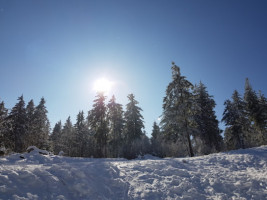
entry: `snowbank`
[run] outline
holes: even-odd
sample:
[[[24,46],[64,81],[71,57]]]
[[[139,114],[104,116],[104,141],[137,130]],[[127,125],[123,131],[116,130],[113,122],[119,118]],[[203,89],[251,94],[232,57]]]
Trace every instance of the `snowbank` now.
[[[172,158],[162,159],[147,155],[142,158],[130,161],[123,159],[101,159],[79,158],[71,158],[47,154],[47,155],[40,154],[38,148],[30,153],[20,154],[14,154],[0,158],[0,199],[23,200],[27,199],[32,200],[56,199],[60,200],[91,199],[164,199],[267,199],[267,146],[257,148],[234,151],[193,158]]]

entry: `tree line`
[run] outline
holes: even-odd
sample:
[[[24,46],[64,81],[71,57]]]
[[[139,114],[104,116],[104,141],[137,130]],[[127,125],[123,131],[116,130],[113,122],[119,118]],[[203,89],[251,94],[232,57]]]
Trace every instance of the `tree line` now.
[[[107,98],[103,93],[97,93],[91,110],[86,115],[82,110],[78,113],[75,124],[69,116],[63,125],[61,121],[56,123],[51,132],[44,99],[42,97],[37,107],[31,99],[26,106],[23,96],[18,97],[18,103],[9,111],[5,107],[4,102],[0,102],[0,148],[15,152],[24,152],[28,146],[34,146],[51,151],[57,154],[63,151],[66,156],[79,157],[95,157],[99,158],[110,157],[122,157],[130,159],[149,153],[161,157],[179,157],[201,155],[206,155],[211,153],[242,148],[247,148],[267,144],[267,100],[261,92],[256,93],[252,88],[247,78],[243,97],[235,90],[231,98],[225,101],[225,108],[222,120],[226,126],[223,137],[214,110],[216,105],[213,96],[209,95],[206,87],[202,82],[194,85],[182,75],[178,66],[172,63],[172,81],[168,84],[163,102],[163,111],[160,123],[154,122],[151,138],[147,138],[144,128],[142,109],[138,106],[139,102],[135,98],[134,94],[129,94],[125,112],[122,105],[117,103],[114,95],[106,104]]]

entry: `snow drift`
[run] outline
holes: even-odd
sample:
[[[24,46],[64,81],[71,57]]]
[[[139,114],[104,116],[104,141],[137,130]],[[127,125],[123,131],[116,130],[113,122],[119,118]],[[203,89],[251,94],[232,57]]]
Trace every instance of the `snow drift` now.
[[[129,161],[124,159],[103,159],[81,158],[73,158],[51,155],[40,154],[38,149],[34,149],[28,153],[22,154],[14,154],[4,157],[0,157],[0,199],[23,200],[43,200],[47,199],[69,200],[82,199],[86,200],[107,199],[149,199],[153,200],[158,199],[267,199],[267,146],[263,146],[256,148],[233,151],[226,153],[219,153],[201,157],[189,158],[170,158],[162,159],[147,155],[143,158]]]

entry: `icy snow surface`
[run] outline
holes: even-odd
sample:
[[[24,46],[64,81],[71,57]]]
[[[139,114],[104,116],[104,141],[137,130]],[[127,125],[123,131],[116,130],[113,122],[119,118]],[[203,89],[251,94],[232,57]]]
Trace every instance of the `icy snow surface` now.
[[[0,199],[24,200],[28,199],[33,200],[52,200],[56,199],[61,200],[69,200],[128,199],[198,199],[267,199],[267,146],[263,146],[258,148],[234,151],[193,158],[170,158],[162,159],[147,155],[143,158],[129,161],[124,159],[109,159],[71,158],[59,156],[38,154],[34,151],[23,154],[15,154],[4,157],[0,157]]]

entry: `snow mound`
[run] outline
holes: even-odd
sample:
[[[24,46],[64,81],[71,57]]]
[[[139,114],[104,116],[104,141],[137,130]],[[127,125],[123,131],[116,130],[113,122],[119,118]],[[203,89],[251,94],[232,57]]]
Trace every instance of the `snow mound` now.
[[[115,159],[71,158],[48,154],[44,155],[39,153],[41,150],[34,148],[30,153],[20,154],[13,154],[9,156],[0,157],[0,199],[4,200],[8,199],[13,200],[23,199],[34,200],[50,199],[67,200],[76,200],[113,199],[213,199],[267,199],[267,146],[262,146],[257,148],[247,149],[209,155],[201,157],[187,158],[171,158],[161,159],[150,155],[146,155],[135,160]],[[25,159],[20,159],[21,155]]]

